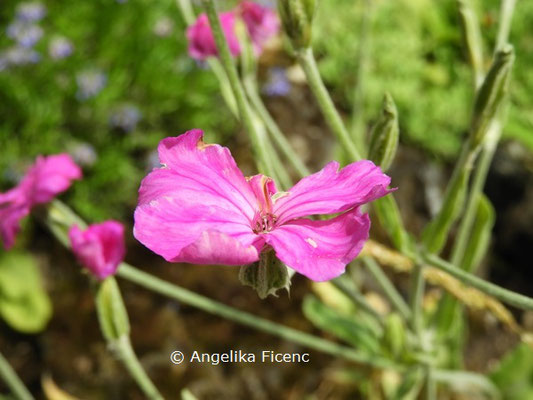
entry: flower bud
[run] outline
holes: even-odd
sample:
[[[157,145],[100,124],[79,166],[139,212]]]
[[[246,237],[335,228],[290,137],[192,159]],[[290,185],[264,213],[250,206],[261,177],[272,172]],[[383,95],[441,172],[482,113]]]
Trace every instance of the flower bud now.
[[[508,92],[511,72],[515,57],[512,45],[506,45],[495,54],[493,63],[477,95],[474,106],[473,118],[471,122],[470,137],[474,147],[482,143],[488,130],[490,124],[500,109],[505,99]]]
[[[381,113],[377,121],[372,130],[371,135],[369,149],[369,157],[375,164],[380,166],[383,171],[386,171],[390,166],[395,156],[397,150],[399,138],[399,131],[397,110],[394,102],[390,94],[386,93],[383,103]]]
[[[130,326],[128,316],[120,292],[118,285],[113,277],[109,277],[100,284],[96,296],[97,314],[103,336],[109,341],[113,341],[129,334]]]
[[[252,264],[242,266],[239,273],[239,279],[243,285],[250,286],[256,290],[260,298],[264,299],[271,294],[275,296],[277,291],[284,288],[289,290],[290,283],[290,279],[287,267],[276,256],[274,250],[261,253],[259,261]]]
[[[311,40],[312,23],[316,9],[316,0],[278,0],[278,11],[285,31],[295,49],[300,49],[309,47]]]

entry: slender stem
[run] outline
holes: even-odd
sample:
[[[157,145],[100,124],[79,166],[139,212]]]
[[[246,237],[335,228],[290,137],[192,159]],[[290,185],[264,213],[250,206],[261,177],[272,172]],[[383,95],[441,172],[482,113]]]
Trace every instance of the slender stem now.
[[[370,31],[372,23],[373,5],[371,0],[364,0],[362,3],[362,10],[360,30],[359,35],[358,60],[358,64],[356,74],[356,84],[354,90],[354,95],[352,112],[351,131],[352,137],[360,150],[365,150],[366,146],[366,132],[364,106],[366,76],[368,72],[368,68],[370,55]]]
[[[396,364],[383,358],[362,354],[353,349],[277,323],[261,318],[249,313],[241,311],[165,281],[123,263],[116,274],[122,278],[128,280],[148,289],[202,310],[224,318],[285,339],[309,348],[351,361],[368,365],[379,368],[402,369]]]
[[[369,257],[363,257],[362,260],[368,270],[390,301],[393,306],[400,314],[407,321],[411,320],[412,316],[411,310],[401,295],[381,268],[373,258]]]
[[[249,76],[244,79],[244,86],[247,94],[257,114],[261,117],[273,139],[300,177],[306,176],[310,174],[310,170],[305,165],[293,149],[291,145],[282,132],[275,121],[270,114],[264,104],[261,98],[257,92],[257,88],[254,81]]]
[[[0,352],[0,375],[2,379],[11,391],[14,396],[17,400],[33,400],[34,398],[8,362]]]
[[[510,32],[512,19],[516,2],[516,0],[502,0],[501,3],[499,25],[497,39],[495,48],[495,52],[502,49],[507,43]]]
[[[414,266],[412,276],[411,274],[410,294],[411,310],[412,316],[411,321],[412,329],[417,335],[421,334],[423,327],[423,310],[422,305],[424,292],[425,288],[424,269],[425,268],[423,264],[418,261]]]
[[[245,95],[244,90],[239,79],[236,67],[232,57],[217,14],[213,0],[202,0],[203,5],[210,24],[217,47],[222,65],[223,65],[230,83],[237,105],[241,119],[250,136],[254,150],[260,161],[265,173],[270,176],[276,176],[273,163],[268,151],[266,133],[262,126],[258,126],[258,122],[254,117]]]
[[[329,126],[340,141],[351,158],[355,161],[362,159],[361,154],[352,140],[322,80],[311,48],[305,48],[297,52],[298,59],[306,76],[311,89]]]
[[[370,305],[362,294],[358,291],[356,287],[350,285],[345,281],[343,277],[340,277],[335,279],[331,280],[331,283],[339,290],[344,294],[358,307],[365,313],[370,316],[379,324],[383,327],[383,317],[373,308]]]
[[[436,400],[437,398],[437,387],[434,375],[434,368],[430,365],[426,365],[426,371],[425,400]]]
[[[533,310],[533,298],[528,297],[503,288],[462,270],[437,256],[427,253],[422,256],[426,262],[439,269],[455,277],[463,283],[476,288],[481,291],[506,303],[525,310]]]
[[[502,133],[502,124],[501,117],[499,116],[492,121],[482,146],[479,162],[474,172],[471,189],[470,189],[463,219],[462,219],[458,229],[458,233],[453,246],[450,260],[451,264],[459,266],[464,269],[463,260],[469,237],[471,233],[474,221],[475,211],[485,184],[489,168]],[[497,40],[494,51],[502,49],[507,43],[516,0],[502,0],[500,12],[500,22],[498,31]],[[440,320],[441,324],[450,324],[451,319],[456,315],[457,301],[448,294],[442,300],[439,307]],[[476,91],[480,86],[476,85]]]
[[[123,335],[118,339],[111,342],[113,350],[115,350],[123,364],[127,369],[129,373],[134,379],[144,393],[149,399],[158,400],[163,400],[163,398],[146,373],[135,354],[128,335]]]

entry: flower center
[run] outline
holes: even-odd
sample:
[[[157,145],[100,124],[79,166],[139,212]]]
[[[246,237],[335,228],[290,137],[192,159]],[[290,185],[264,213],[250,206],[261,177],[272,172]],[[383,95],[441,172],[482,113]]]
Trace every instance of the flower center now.
[[[253,224],[253,232],[257,234],[270,232],[275,226],[277,220],[276,216],[270,213],[260,213],[256,215]]]

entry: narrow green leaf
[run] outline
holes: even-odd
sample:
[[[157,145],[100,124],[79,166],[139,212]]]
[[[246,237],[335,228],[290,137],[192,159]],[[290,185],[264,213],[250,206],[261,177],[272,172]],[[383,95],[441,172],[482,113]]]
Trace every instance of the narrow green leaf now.
[[[369,148],[369,157],[375,164],[380,166],[383,171],[387,170],[393,162],[398,147],[399,137],[398,115],[396,106],[390,94],[386,93],[383,102],[382,108],[378,119],[371,132]]]
[[[353,319],[341,314],[330,308],[315,297],[310,295],[305,297],[303,304],[303,312],[306,318],[310,320],[317,327],[336,336],[341,339],[351,344],[360,350],[370,354],[378,354],[380,350],[380,337],[366,326]]]
[[[490,242],[491,233],[495,220],[495,212],[493,207],[488,199],[485,195],[481,195],[478,202],[474,224],[472,228],[471,236],[465,251],[465,255],[460,267],[467,271],[474,271],[481,261],[486,252]]]

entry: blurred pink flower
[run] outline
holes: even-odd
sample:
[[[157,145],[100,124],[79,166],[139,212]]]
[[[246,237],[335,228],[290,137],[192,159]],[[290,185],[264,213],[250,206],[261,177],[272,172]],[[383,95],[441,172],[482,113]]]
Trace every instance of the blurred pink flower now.
[[[203,264],[243,265],[257,261],[261,252],[273,249],[280,260],[298,272],[315,281],[329,280],[343,273],[346,265],[358,255],[368,237],[370,222],[368,215],[360,213],[359,206],[387,194],[390,178],[371,162],[366,160],[353,163],[340,170],[338,162],[330,162],[322,170],[303,179],[286,192],[278,192],[272,179],[263,175],[245,178],[226,147],[204,144],[202,130],[191,130],[180,136],[163,139],[158,148],[160,161],[163,167],[154,169],[142,182],[139,192],[139,203],[135,213],[134,235],[140,242],[169,261]],[[305,217],[314,215],[342,213],[328,220],[313,220]]]
[[[267,41],[278,33],[280,28],[280,22],[275,12],[268,7],[256,3],[251,1],[244,1],[239,4],[239,12],[246,26],[254,47],[254,49],[257,55],[261,52],[263,47]]]
[[[194,24],[188,27],[186,32],[186,36],[189,44],[188,49],[189,54],[193,59],[200,60],[204,60],[211,56],[217,56],[218,52],[214,38],[205,12],[199,16]],[[237,56],[240,54],[241,50],[235,31],[236,17],[234,12],[225,12],[219,14],[221,24],[232,55]]]
[[[90,225],[86,230],[82,231],[75,225],[70,228],[69,233],[70,240],[73,251],[80,263],[84,266],[96,277],[102,280],[116,272],[119,264],[123,261],[125,254],[124,229],[123,225],[116,221],[106,221],[102,223]]]
[[[80,169],[68,154],[60,154],[46,157],[39,156],[34,164],[29,170],[18,185],[5,193],[0,193],[0,237],[6,249],[9,249],[14,243],[15,237],[20,228],[20,220],[29,214],[33,206],[49,202],[58,194],[67,190],[70,186],[73,180],[81,178],[82,174]]]

